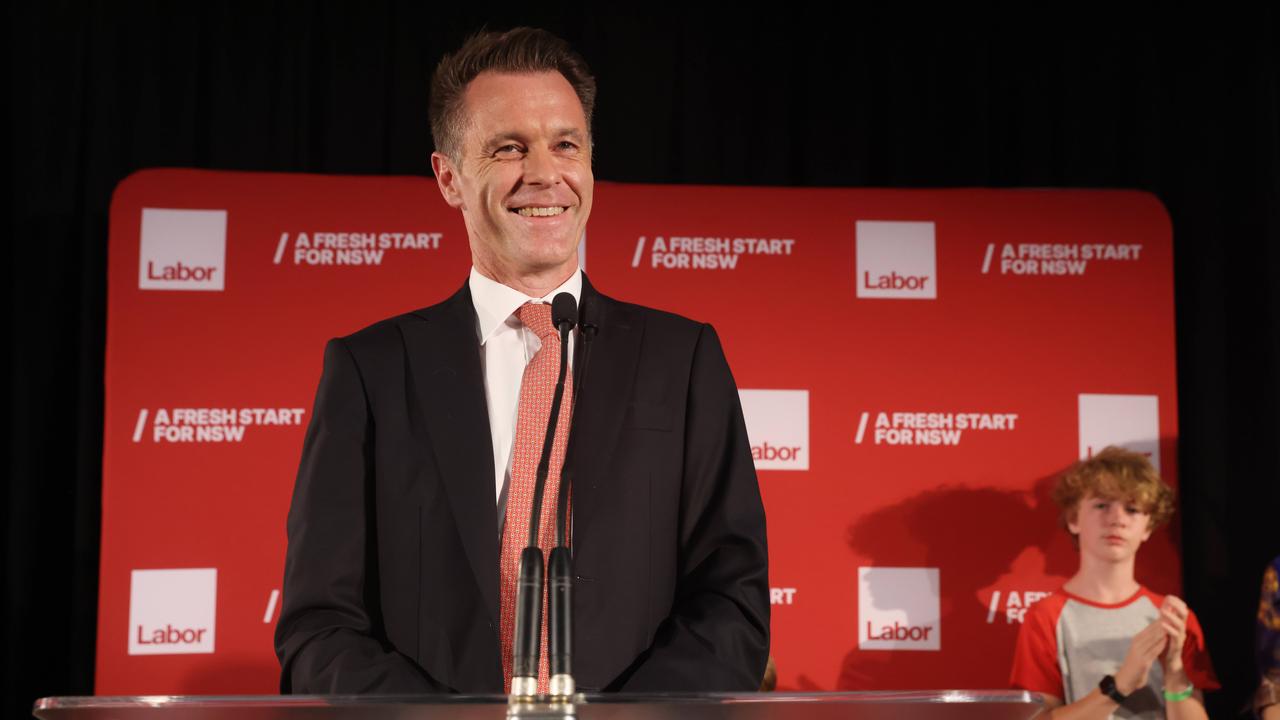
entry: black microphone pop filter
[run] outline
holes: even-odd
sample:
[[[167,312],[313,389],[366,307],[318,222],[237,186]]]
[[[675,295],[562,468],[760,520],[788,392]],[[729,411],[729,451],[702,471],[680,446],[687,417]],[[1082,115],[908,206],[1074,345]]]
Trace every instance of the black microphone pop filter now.
[[[552,303],[552,317],[553,325],[561,332],[572,329],[576,323],[577,313],[577,305],[573,296],[567,292],[561,292],[554,297]]]

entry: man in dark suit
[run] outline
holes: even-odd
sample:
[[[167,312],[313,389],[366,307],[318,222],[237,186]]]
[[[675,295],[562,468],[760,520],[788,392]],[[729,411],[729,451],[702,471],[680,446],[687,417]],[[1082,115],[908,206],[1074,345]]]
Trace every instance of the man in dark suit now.
[[[590,118],[596,86],[580,57],[549,33],[527,28],[475,36],[438,67],[432,87],[433,168],[446,202],[463,212],[474,262],[469,283],[443,303],[387,320],[329,344],[290,511],[283,610],[275,635],[284,691],[316,693],[501,692],[504,688],[500,560],[517,467],[525,409],[520,372],[543,347],[515,312],[565,291],[574,294],[595,335],[573,339],[572,441],[550,480],[571,482],[576,676],[579,690],[746,691],[759,687],[770,645],[765,521],[737,391],[717,338],[710,326],[605,297],[578,270],[577,247],[592,206]]]

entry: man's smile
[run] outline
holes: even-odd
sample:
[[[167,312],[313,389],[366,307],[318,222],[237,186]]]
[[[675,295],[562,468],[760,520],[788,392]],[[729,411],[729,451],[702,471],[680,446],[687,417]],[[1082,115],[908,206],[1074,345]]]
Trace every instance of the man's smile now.
[[[510,211],[524,217],[545,217],[556,216],[566,212],[568,208],[564,206],[527,206],[518,208],[510,208]]]

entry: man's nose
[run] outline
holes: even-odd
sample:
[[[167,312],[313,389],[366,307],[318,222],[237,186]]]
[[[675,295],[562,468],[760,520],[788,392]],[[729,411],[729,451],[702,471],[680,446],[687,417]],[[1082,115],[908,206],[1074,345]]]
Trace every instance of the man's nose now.
[[[535,146],[526,153],[523,166],[524,174],[524,183],[528,185],[554,185],[560,182],[560,173],[554,157],[549,149],[539,146]]]

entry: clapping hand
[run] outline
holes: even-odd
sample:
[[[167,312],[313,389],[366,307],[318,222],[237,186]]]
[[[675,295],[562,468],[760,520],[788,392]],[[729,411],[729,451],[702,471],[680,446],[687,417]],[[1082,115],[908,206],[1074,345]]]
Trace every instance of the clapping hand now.
[[[1122,693],[1127,695],[1147,685],[1150,668],[1166,649],[1170,642],[1169,632],[1162,616],[1135,635],[1130,644],[1128,652],[1120,668],[1115,675],[1116,687]]]
[[[1167,646],[1161,659],[1166,674],[1180,672],[1183,668],[1182,653],[1186,638],[1186,626],[1189,614],[1188,608],[1185,602],[1176,596],[1167,595],[1160,609],[1160,623],[1164,629],[1168,640]]]

